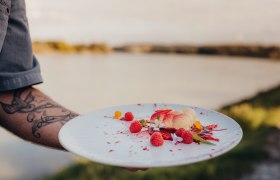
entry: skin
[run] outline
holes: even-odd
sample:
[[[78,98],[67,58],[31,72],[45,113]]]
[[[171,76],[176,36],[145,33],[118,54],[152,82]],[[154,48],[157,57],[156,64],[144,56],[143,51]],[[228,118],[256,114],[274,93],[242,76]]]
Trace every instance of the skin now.
[[[32,87],[25,88],[4,92],[0,92],[0,125],[9,131],[13,133],[23,139],[37,144],[61,150],[65,150],[59,142],[58,138],[58,134],[60,130],[65,123],[78,116],[79,114],[67,109],[56,102],[39,90]],[[147,169],[135,168],[126,168],[130,171],[146,170]]]
[[[16,135],[28,141],[38,144],[57,149],[64,150],[64,149],[59,142],[58,137],[59,131],[64,124],[78,115],[78,114],[72,111],[65,108],[57,103],[49,97],[42,92],[32,87],[26,87],[28,88],[19,89],[11,91],[4,92],[0,92],[0,125]]]

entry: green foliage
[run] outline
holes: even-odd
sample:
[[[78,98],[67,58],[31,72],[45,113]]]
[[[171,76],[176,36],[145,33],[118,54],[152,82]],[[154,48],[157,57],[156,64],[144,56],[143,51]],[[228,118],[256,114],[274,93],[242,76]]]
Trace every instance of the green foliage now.
[[[228,115],[234,119],[238,119],[240,123],[244,123],[253,128],[257,128],[261,126],[280,127],[280,86],[278,86],[269,91],[260,93],[256,96],[252,98],[245,100],[242,101],[233,105],[227,106],[222,109],[221,112]]]
[[[254,107],[261,107],[265,109],[280,107],[280,85],[279,85],[273,88],[268,91],[261,92],[255,96],[251,98],[243,100],[239,102],[226,106],[223,108],[221,109],[225,110],[229,109],[231,107],[242,104],[247,103],[253,106]]]
[[[244,121],[253,128],[257,128],[264,125],[269,126],[274,126],[278,127],[280,122],[280,107],[275,108],[267,109],[260,107],[255,107],[250,104],[246,103],[238,105],[229,108],[228,110],[222,111],[223,113],[227,114],[233,118],[236,119],[241,119],[241,121]]]
[[[90,162],[72,164],[71,166],[55,175],[45,178],[48,180],[75,180],[124,180],[128,179],[139,180],[186,180],[201,179],[214,180],[218,179],[223,180],[233,180],[245,173],[249,173],[252,169],[252,164],[260,161],[268,157],[268,155],[264,149],[266,138],[271,132],[275,131],[275,127],[279,125],[280,109],[280,86],[266,92],[261,93],[254,97],[229,106],[224,107],[220,111],[232,117],[239,122],[244,132],[244,136],[240,144],[228,153],[213,159],[185,166],[165,168],[156,168],[138,172],[130,172],[123,168],[108,166]]]
[[[33,42],[33,51],[37,53],[94,53],[101,54],[110,53],[111,51],[111,47],[103,43],[97,44],[91,44],[87,45],[83,44],[67,44],[66,42],[60,41],[54,41],[52,42]]]

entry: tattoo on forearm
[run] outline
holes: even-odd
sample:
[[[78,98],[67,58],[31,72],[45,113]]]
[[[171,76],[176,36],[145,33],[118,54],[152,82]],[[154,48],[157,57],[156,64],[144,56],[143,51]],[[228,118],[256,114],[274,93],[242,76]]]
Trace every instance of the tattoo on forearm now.
[[[57,104],[50,102],[45,98],[41,96],[36,97],[33,95],[31,90],[27,93],[26,97],[22,97],[22,93],[26,90],[25,89],[22,89],[14,91],[13,98],[11,104],[7,104],[2,102],[0,102],[2,108],[5,113],[10,114],[20,113],[27,114],[27,122],[32,123],[32,133],[34,137],[39,138],[41,137],[39,130],[44,127],[56,122],[60,122],[62,125],[71,119],[79,115],[73,113]],[[54,115],[54,113],[50,113],[50,111],[54,112],[58,113]]]

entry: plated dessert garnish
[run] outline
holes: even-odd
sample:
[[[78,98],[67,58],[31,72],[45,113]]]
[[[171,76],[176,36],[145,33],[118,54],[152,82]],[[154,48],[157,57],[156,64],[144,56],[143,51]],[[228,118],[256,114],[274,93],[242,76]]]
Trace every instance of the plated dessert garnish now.
[[[219,142],[218,138],[213,137],[213,132],[215,131],[226,130],[224,129],[219,129],[217,124],[206,125],[202,125],[200,121],[197,119],[196,112],[192,109],[187,109],[178,110],[168,109],[161,109],[157,110],[152,114],[150,118],[146,119],[135,119],[132,112],[125,112],[124,117],[120,111],[115,112],[114,118],[130,122],[129,129],[130,133],[139,133],[142,131],[147,131],[150,135],[150,143],[156,147],[164,145],[164,141],[171,141],[175,145],[182,143],[187,144],[196,143],[198,144],[203,143],[211,145],[215,145],[212,141]]]

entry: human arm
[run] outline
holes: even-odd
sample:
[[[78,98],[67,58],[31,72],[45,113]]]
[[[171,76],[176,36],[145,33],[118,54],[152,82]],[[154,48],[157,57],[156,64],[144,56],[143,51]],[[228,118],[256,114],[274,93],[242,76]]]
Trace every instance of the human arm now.
[[[59,131],[64,124],[78,115],[78,114],[67,109],[57,103],[49,97],[39,90],[32,87],[28,87],[26,88],[19,89],[11,91],[0,92],[0,125],[20,137],[31,142],[54,148],[59,149],[63,149],[58,139],[58,135]]]

